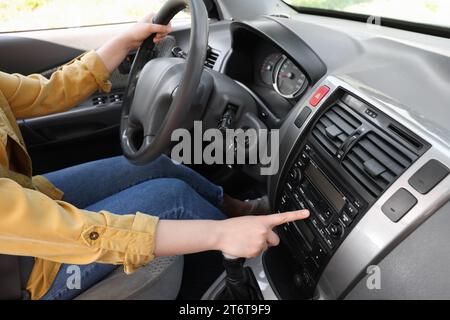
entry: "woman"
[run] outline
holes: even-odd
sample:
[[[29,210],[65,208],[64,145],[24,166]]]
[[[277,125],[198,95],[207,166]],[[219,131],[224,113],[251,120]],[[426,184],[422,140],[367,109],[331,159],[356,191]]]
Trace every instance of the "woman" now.
[[[119,265],[124,265],[125,272],[130,273],[147,264],[157,256],[172,256],[214,250],[241,257],[255,257],[270,246],[278,245],[279,239],[272,230],[275,226],[291,221],[307,218],[308,211],[261,217],[243,217],[226,220],[223,211],[234,217],[255,213],[258,203],[245,203],[223,195],[222,190],[186,167],[172,163],[168,158],[162,157],[148,166],[134,168],[122,157],[87,164],[49,174],[44,177],[32,177],[31,162],[16,123],[16,118],[27,118],[68,110],[97,90],[109,91],[108,75],[125,59],[130,50],[137,49],[147,37],[156,32],[155,43],[159,43],[171,30],[170,26],[153,25],[149,18],[134,25],[131,29],[111,40],[95,52],[88,53],[57,70],[49,80],[37,75],[28,76],[0,74],[0,213],[2,220],[0,227],[0,254],[37,257],[27,286],[33,299],[71,299],[82,292],[67,289],[65,280],[67,264],[82,265],[83,291],[99,281]]]

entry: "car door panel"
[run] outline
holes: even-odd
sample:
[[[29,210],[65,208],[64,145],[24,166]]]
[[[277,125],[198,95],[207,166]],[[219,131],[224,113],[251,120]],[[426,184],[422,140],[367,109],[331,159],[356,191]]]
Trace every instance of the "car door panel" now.
[[[3,72],[24,74],[41,73],[65,63],[80,55],[83,51],[41,40],[12,36],[0,36],[0,68]]]
[[[95,50],[105,42],[117,34],[129,27],[129,24],[115,24],[117,25],[96,26],[73,28],[31,31],[25,32],[16,32],[8,34],[0,34],[0,70],[10,73],[16,72],[22,74],[41,73],[59,66],[71,60],[86,51]]]
[[[121,101],[124,89],[127,83],[128,74],[121,74],[117,69],[110,78],[113,84],[113,91],[109,94],[103,94],[97,93],[70,111],[32,119],[26,119],[18,122],[34,164],[34,174],[40,174],[99,159],[120,155],[121,151],[119,140],[119,129],[121,110]],[[0,40],[0,70],[10,73],[16,73],[26,74],[39,73],[47,77],[51,76],[55,69],[82,54],[84,50],[50,42],[42,39],[28,38],[17,36],[1,35]],[[98,47],[103,42],[98,39]]]
[[[41,174],[61,169],[66,167],[100,159],[121,155],[120,139],[119,132],[122,96],[128,81],[127,67],[129,67],[134,56],[130,55],[122,66],[113,72],[110,78],[112,85],[112,92],[107,94],[96,93],[78,106],[70,111],[32,119],[27,119],[18,122],[34,164],[34,174]],[[18,33],[13,35],[0,35],[0,70],[8,72],[18,72],[24,74],[39,73],[49,78],[56,68],[78,56],[88,50],[92,50],[98,47],[123,29],[130,27],[126,24],[117,25]],[[189,35],[187,31],[189,26],[183,23],[173,33],[176,38],[171,37],[171,44],[175,43],[179,37],[185,42]],[[171,50],[167,48],[159,54],[167,56],[171,54]]]
[[[19,124],[30,154],[33,160],[35,174],[40,174],[99,159],[120,155],[121,151],[119,140],[119,127],[121,111],[121,103],[98,107],[80,108],[66,113],[32,119],[22,120]]]

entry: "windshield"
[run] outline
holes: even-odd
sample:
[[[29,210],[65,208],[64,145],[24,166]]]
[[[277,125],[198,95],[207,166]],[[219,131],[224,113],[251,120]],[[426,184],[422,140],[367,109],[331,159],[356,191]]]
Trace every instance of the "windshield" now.
[[[282,0],[286,3],[297,8],[309,8],[329,10],[352,13],[361,14],[376,17],[381,17],[407,21],[412,22],[446,27],[450,27],[450,0]]]
[[[77,27],[123,23],[128,23],[142,18],[151,12],[157,12],[166,0],[59,0],[0,0],[0,33],[41,30],[46,29],[72,28]],[[175,17],[185,19],[191,18],[188,12],[182,12]]]

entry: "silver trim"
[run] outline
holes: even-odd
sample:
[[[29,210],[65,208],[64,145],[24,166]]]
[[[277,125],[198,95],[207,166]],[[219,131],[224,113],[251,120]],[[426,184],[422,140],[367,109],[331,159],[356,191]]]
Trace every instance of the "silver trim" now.
[[[369,210],[338,249],[325,269],[320,279],[314,296],[316,300],[342,299],[366,274],[367,267],[378,263],[402,241],[450,200],[450,175],[427,195],[420,194],[408,184],[408,180],[425,164],[431,159],[435,159],[450,167],[450,151],[445,143],[431,133],[427,131],[410,117],[400,112],[402,109],[388,102],[383,101],[380,94],[371,94],[370,88],[360,86],[351,79],[338,78],[330,75],[314,89],[324,85],[330,87],[329,97],[339,88],[343,88],[364,100],[395,120],[401,123],[431,144],[432,148],[407,170],[385,193]],[[418,200],[418,204],[398,223],[394,223],[384,215],[381,209],[382,205],[400,188],[404,188],[412,193]],[[274,300],[278,299],[266,276],[261,256],[256,259],[249,260],[247,264],[254,272],[266,300]],[[298,133],[296,141],[302,137],[306,128],[325,103],[325,98],[313,112]],[[298,114],[308,105],[309,97],[303,101],[303,108],[297,108]],[[295,144],[294,142],[289,149],[289,155],[293,152]],[[282,172],[287,168],[284,162]],[[276,181],[278,189],[280,181]]]
[[[316,289],[315,299],[342,299],[366,273],[365,271],[368,266],[378,263],[404,239],[439,209],[443,205],[450,200],[450,177],[443,181],[431,192],[426,196],[419,194],[408,183],[409,178],[427,162],[432,159],[438,160],[450,168],[450,152],[447,143],[426,129],[411,116],[404,112],[405,108],[395,105],[388,98],[366,86],[360,84],[351,78],[328,76],[323,82],[318,84],[313,88],[312,93],[318,88],[325,85],[331,89],[328,96],[332,95],[338,88],[342,88],[354,94],[364,100],[395,120],[403,124],[422,138],[432,144],[432,148],[398,179],[372,207],[340,246],[324,271]],[[381,206],[400,188],[404,188],[410,191],[418,200],[416,207],[405,216],[399,223],[395,224],[382,213]],[[293,153],[297,141],[303,137],[305,130],[321,109],[328,99],[324,99],[313,111],[309,118],[297,132],[296,137],[286,151],[288,156]],[[301,104],[287,122],[288,130],[292,130],[292,124],[304,108],[309,106],[309,97],[302,100]],[[275,192],[280,186],[279,174],[276,184],[276,190],[272,192],[272,200],[274,201]],[[280,168],[282,173],[287,169],[287,157]]]
[[[271,301],[275,300],[279,300],[273,289],[270,284],[269,280],[264,269],[262,257],[262,254],[260,257],[246,261],[246,266],[251,268],[254,274],[265,301],[266,300]]]
[[[422,195],[409,185],[408,180],[424,165],[431,159],[435,159],[450,167],[450,151],[431,135],[404,116],[400,116],[396,111],[396,107],[375,99],[341,79],[329,77],[324,84],[329,86],[332,92],[340,87],[346,89],[379,109],[384,113],[403,124],[427,141],[432,144],[432,148],[404,173],[370,209],[338,249],[326,268],[319,282],[316,293],[319,299],[336,299],[343,298],[366,273],[367,267],[378,263],[403,240],[441,207],[450,200],[450,177],[448,177],[427,195]],[[398,223],[394,223],[385,216],[380,208],[399,188],[404,188],[412,193],[418,200],[418,204]]]
[[[262,256],[254,259],[247,260],[245,266],[251,268],[254,274],[264,299],[264,300],[269,301],[273,301],[278,300],[277,296],[273,290],[266,275],[263,265]],[[223,289],[225,285],[226,274],[224,272],[214,283],[207,291],[202,298],[202,300],[210,300],[217,296]]]
[[[286,61],[292,62],[297,68],[299,67],[287,57],[283,54],[282,57],[277,63],[275,70],[273,74],[273,86],[276,92],[281,96],[287,99],[294,99],[298,97],[304,92],[306,87],[308,83],[308,81],[305,75],[305,79],[302,86],[299,90],[294,93],[290,95],[283,94],[280,90],[278,84],[278,79],[279,73],[282,67]],[[302,73],[304,76],[304,73],[299,69]]]

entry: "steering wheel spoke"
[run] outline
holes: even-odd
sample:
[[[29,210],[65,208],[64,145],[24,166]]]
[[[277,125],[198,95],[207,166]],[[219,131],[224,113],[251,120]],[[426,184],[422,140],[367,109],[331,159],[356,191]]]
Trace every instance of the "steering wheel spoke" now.
[[[143,165],[152,161],[162,154],[169,145],[172,132],[181,126],[187,115],[196,96],[202,77],[208,44],[209,24],[207,11],[203,1],[185,0],[169,0],[154,18],[154,23],[161,24],[168,24],[177,13],[186,8],[188,4],[191,10],[192,22],[189,56],[187,60],[176,58],[162,58],[154,59],[154,51],[155,45],[153,41],[154,35],[145,41],[139,50],[132,67],[130,78],[124,102],[121,126],[121,142],[124,155],[134,164]]]

